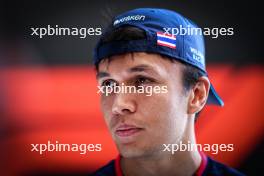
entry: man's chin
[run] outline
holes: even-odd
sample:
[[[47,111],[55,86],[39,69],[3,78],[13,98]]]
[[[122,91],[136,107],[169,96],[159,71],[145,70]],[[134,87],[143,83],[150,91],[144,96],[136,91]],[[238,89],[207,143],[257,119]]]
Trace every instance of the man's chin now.
[[[124,150],[126,151],[119,151],[120,155],[125,158],[138,158],[144,156],[144,152],[134,151],[128,150]]]
[[[145,151],[138,146],[126,144],[127,145],[121,144],[117,144],[117,147],[119,152],[121,156],[127,158],[132,158],[141,157],[147,152]]]

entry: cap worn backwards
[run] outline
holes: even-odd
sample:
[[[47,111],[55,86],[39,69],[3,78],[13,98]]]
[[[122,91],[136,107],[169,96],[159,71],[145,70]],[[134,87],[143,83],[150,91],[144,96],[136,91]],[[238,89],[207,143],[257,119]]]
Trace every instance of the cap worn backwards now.
[[[142,40],[119,41],[104,43],[102,43],[100,39],[94,51],[94,64],[98,64],[102,59],[112,56],[132,52],[147,52],[161,54],[184,62],[198,68],[206,73],[205,60],[205,49],[203,36],[199,27],[190,20],[173,11],[164,9],[148,8],[139,8],[124,13],[115,17],[110,27],[104,32],[103,36],[116,29],[127,25],[136,27],[142,29],[146,34],[146,38]],[[225,105],[224,104],[220,97],[216,92],[211,83],[207,104]]]

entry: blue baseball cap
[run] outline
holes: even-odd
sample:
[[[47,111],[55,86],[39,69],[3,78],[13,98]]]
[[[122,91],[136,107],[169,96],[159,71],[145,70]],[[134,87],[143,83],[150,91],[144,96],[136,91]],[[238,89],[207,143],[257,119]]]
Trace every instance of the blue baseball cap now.
[[[149,8],[139,8],[124,13],[115,17],[112,23],[105,31],[102,36],[107,35],[118,28],[126,26],[133,26],[145,31],[146,35],[145,39],[122,41],[116,41],[104,43],[100,39],[97,44],[94,53],[94,64],[98,64],[102,60],[111,56],[132,52],[144,52],[161,54],[191,65],[200,69],[207,75],[205,63],[205,48],[203,36],[201,29],[195,24],[192,21],[173,11],[165,9]],[[207,104],[214,104],[222,106],[225,104],[216,92],[212,84],[211,83]]]

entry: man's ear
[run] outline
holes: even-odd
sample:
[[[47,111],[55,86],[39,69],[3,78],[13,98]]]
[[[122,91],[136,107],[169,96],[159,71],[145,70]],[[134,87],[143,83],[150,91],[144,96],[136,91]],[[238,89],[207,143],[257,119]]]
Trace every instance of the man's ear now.
[[[203,108],[206,103],[208,96],[210,87],[210,83],[208,78],[204,76],[203,76],[199,78],[198,81],[193,87],[190,91],[189,93],[188,108],[188,114],[194,114],[198,112]]]

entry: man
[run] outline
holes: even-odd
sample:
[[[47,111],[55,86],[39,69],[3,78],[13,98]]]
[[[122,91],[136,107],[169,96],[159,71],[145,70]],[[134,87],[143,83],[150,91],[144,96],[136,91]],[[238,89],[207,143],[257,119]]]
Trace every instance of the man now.
[[[102,90],[101,101],[101,106],[106,123],[117,146],[120,156],[97,171],[94,175],[103,175],[110,176],[114,175],[139,176],[157,175],[162,176],[176,175],[180,176],[195,175],[243,175],[237,171],[217,162],[206,156],[195,147],[191,150],[171,152],[167,147],[179,144],[196,144],[194,128],[196,114],[201,111],[206,103],[223,106],[223,102],[215,91],[208,78],[205,68],[204,47],[203,36],[199,34],[185,35],[175,35],[167,31],[172,28],[189,27],[198,28],[194,23],[175,12],[163,9],[142,8],[129,11],[116,17],[101,38],[96,46],[94,60],[97,71],[97,79]],[[125,92],[120,88],[118,93],[113,91],[116,87],[124,86],[135,87],[134,92]],[[144,90],[150,87],[154,87],[150,97]],[[153,90],[165,90],[156,92]]]

